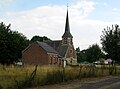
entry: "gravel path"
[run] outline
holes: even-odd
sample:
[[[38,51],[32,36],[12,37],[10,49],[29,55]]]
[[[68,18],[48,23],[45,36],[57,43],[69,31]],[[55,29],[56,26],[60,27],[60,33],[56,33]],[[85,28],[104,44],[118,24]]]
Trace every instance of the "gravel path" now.
[[[29,88],[32,89],[120,89],[120,77],[114,77],[110,76],[108,77],[94,78],[88,78],[80,80],[76,80],[62,83],[58,84],[51,85],[47,85],[34,88]]]
[[[99,81],[95,83],[86,83],[79,87],[73,89],[120,89],[120,77],[116,77],[118,78],[112,78],[105,80]]]

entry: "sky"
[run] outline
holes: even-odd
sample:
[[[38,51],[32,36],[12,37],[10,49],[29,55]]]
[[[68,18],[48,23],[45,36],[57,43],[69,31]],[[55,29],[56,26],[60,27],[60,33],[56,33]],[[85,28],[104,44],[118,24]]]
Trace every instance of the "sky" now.
[[[46,36],[53,40],[59,40],[63,39],[61,38],[65,30],[65,24],[67,8],[67,4],[68,2],[69,21],[70,25],[70,29],[71,33],[73,36],[73,40],[75,48],[80,47],[81,50],[86,49],[91,45],[94,44],[98,44],[101,46],[100,36],[102,35],[102,31],[108,26],[111,27],[111,26],[116,24],[120,25],[120,4],[119,6],[120,0],[0,0],[0,22],[4,22],[6,25],[11,24],[11,30],[17,31],[24,34],[28,39],[30,39],[34,36],[37,35],[42,36]]]

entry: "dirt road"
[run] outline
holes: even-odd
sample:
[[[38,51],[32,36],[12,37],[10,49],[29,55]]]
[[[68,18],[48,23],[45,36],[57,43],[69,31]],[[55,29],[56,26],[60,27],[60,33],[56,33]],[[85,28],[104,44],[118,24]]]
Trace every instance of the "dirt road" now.
[[[49,85],[42,86],[35,88],[29,88],[32,89],[120,89],[120,77],[116,77],[108,76],[110,77],[95,78],[88,78],[80,80],[71,81],[64,83],[59,84]]]
[[[116,77],[117,78],[112,78],[104,80],[99,81],[95,83],[89,83],[81,84],[83,85],[76,87],[78,88],[72,88],[75,89],[120,89],[120,78]]]

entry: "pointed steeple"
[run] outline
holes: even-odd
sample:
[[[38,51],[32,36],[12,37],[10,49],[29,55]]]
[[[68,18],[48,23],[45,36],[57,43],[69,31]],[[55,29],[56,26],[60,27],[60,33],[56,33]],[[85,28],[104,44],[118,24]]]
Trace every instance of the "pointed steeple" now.
[[[67,7],[67,11],[66,20],[65,31],[62,37],[63,38],[69,37],[73,38],[73,37],[70,32],[69,20],[68,13],[68,5]]]

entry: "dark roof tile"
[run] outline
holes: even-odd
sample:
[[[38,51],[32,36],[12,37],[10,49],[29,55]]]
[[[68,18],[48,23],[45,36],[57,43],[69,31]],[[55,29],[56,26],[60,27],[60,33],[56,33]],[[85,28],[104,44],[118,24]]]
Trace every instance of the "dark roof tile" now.
[[[65,57],[66,51],[67,53],[68,45],[61,45],[58,49],[59,56],[60,55],[63,57]]]
[[[53,53],[57,54],[59,53],[52,48],[52,47],[47,44],[46,43],[37,41],[38,42],[34,42],[36,43],[49,53]]]
[[[64,57],[68,48],[68,45],[62,45],[62,40],[58,40],[54,41],[45,41],[45,43],[46,43],[52,47],[58,52],[60,56]]]

